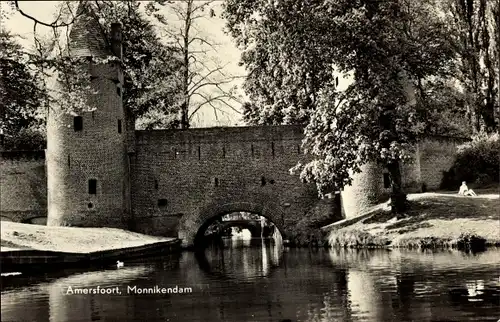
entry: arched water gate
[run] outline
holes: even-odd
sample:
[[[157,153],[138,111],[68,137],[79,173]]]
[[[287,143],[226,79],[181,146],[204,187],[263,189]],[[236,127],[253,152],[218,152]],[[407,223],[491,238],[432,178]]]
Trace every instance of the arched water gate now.
[[[196,246],[200,241],[205,231],[214,220],[226,214],[237,212],[247,212],[259,214],[272,222],[277,228],[283,236],[286,236],[286,231],[284,225],[284,221],[285,215],[282,209],[277,205],[271,201],[263,203],[259,203],[247,201],[245,202],[233,202],[222,204],[212,204],[201,209],[199,213],[194,213],[183,217],[179,226],[179,237],[182,238],[184,246]]]

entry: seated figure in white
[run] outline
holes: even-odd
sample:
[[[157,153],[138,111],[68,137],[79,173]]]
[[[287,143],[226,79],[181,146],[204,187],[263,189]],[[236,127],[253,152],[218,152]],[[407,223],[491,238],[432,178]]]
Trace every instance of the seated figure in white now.
[[[463,181],[461,186],[460,187],[458,194],[466,196],[476,196],[476,194],[472,189],[468,189],[468,188],[465,181]]]

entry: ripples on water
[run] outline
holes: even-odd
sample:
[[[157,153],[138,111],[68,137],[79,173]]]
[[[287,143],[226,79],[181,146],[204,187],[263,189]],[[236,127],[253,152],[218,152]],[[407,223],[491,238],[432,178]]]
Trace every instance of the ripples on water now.
[[[227,240],[224,249],[212,247],[201,253],[186,252],[179,254],[126,262],[123,269],[110,268],[84,272],[65,271],[50,275],[34,277],[18,276],[2,277],[1,308],[2,321],[219,321],[355,321],[498,321],[500,285],[498,258],[500,254],[498,250],[472,255],[451,251],[447,252],[385,251],[283,249],[261,240],[243,241]],[[172,294],[126,295],[127,285],[148,288],[155,287],[192,287],[192,294]],[[119,287],[122,295],[65,295],[69,287]]]

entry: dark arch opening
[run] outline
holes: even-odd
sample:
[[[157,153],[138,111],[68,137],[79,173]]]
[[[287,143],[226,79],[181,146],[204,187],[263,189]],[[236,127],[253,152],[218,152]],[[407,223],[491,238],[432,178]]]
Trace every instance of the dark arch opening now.
[[[262,237],[267,238],[272,238],[278,234],[281,239],[283,235],[278,226],[269,218],[260,214],[260,213],[240,211],[236,212],[232,211],[227,211],[211,217],[204,221],[202,225],[198,229],[195,236],[193,245],[195,249],[203,249],[215,242],[218,243],[222,242],[222,237],[232,237],[228,230],[232,230],[233,227],[243,229],[247,229],[250,231],[252,238],[258,238]],[[264,225],[261,223],[264,219]]]

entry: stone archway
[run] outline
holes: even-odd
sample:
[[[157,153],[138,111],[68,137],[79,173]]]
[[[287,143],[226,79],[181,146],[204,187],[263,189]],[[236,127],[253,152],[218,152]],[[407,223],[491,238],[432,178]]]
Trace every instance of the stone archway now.
[[[285,236],[284,225],[284,213],[278,206],[271,202],[266,203],[244,202],[229,202],[231,203],[216,204],[212,204],[202,208],[196,213],[184,215],[181,219],[179,227],[179,236],[182,240],[182,245],[185,247],[191,247],[195,245],[197,240],[210,224],[217,218],[223,215],[235,212],[248,212],[258,214],[270,220],[278,229],[283,236]]]

